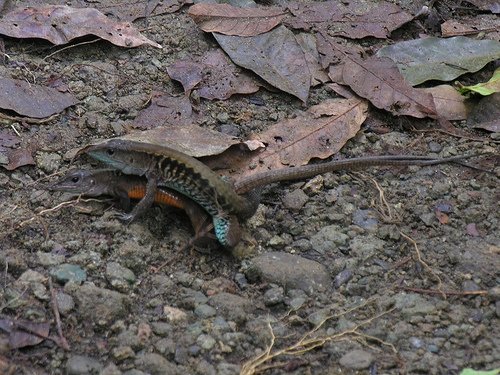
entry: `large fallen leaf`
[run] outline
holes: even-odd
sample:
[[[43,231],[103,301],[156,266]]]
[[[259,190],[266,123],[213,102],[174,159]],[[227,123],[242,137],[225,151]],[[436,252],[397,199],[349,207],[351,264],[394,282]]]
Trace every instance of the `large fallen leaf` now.
[[[136,47],[145,44],[160,48],[159,44],[145,37],[133,26],[127,22],[119,22],[112,20],[96,9],[90,8],[75,8],[57,5],[45,5],[37,7],[23,7],[17,8],[4,15],[0,20],[0,33],[15,38],[38,38],[45,39],[57,45],[65,44],[74,39],[89,35],[95,35],[116,45],[124,47]]]
[[[192,109],[191,104],[188,98],[184,96],[180,97],[173,97],[170,95],[165,93],[155,92],[151,99],[151,104],[146,108],[140,111],[138,115],[134,120],[132,127],[145,130],[155,128],[167,124],[188,125],[191,121]]]
[[[472,110],[467,120],[467,125],[470,126],[478,127],[480,126],[484,128],[484,123],[490,128],[494,128],[500,121],[500,93],[495,93],[495,94],[484,97],[478,102]]]
[[[181,82],[186,93],[196,86],[200,97],[208,99],[217,99],[224,100],[235,94],[249,94],[258,91],[259,85],[253,78],[233,64],[231,60],[221,51],[217,49],[206,52],[202,57],[199,63],[186,60],[181,60],[176,62],[166,69],[170,77]]]
[[[29,321],[9,319],[0,319],[0,329],[8,333],[9,333],[9,346],[11,349],[15,349],[39,344],[47,338],[49,334],[50,324],[45,322],[39,323]]]
[[[370,36],[381,38],[385,38],[389,36],[391,32],[406,23],[412,20],[413,16],[403,11],[399,6],[385,1],[379,2],[360,0],[341,1],[335,0],[321,2],[311,2],[293,3],[287,6],[294,17],[287,20],[287,24],[292,27],[306,30],[313,29],[317,30],[322,29],[326,31],[332,36],[341,36],[356,39],[364,38]]]
[[[271,169],[278,169],[287,166],[305,165],[313,158],[326,158],[338,152],[348,140],[358,132],[367,115],[368,109],[368,103],[360,98],[350,99],[329,99],[317,105],[313,106],[306,112],[292,119],[287,119],[276,124],[261,134],[256,135],[256,139],[267,146],[259,151],[243,153],[240,149],[230,149],[224,156],[231,161],[231,169],[237,171],[239,178]]]
[[[413,86],[429,80],[450,81],[463,74],[478,71],[489,62],[500,58],[500,43],[492,40],[477,40],[459,36],[447,39],[434,37],[400,42],[383,48],[378,51],[376,55],[388,57],[397,63],[399,69],[407,81]]]
[[[76,98],[69,93],[64,93],[52,88],[29,83],[23,80],[19,80],[8,78],[4,78],[0,77],[0,108],[14,111],[21,115],[36,118],[45,118],[60,112],[66,108],[77,103]]]
[[[434,100],[435,107],[438,117],[450,120],[466,120],[469,109],[465,102],[466,98],[462,95],[453,87],[449,85],[440,85],[435,87],[427,88],[417,89],[431,94]]]
[[[461,17],[460,20],[449,20],[441,24],[441,33],[443,37],[450,37],[464,35],[476,35],[480,33],[484,33],[484,38],[500,41],[500,29],[498,16],[487,14],[481,14],[474,17]]]
[[[311,83],[311,75],[304,54],[293,33],[284,26],[280,26],[266,33],[252,37],[229,36],[216,33],[213,34],[222,48],[230,57],[234,63],[245,68],[253,71],[268,83],[280,89],[297,97],[305,102],[308,96]]]
[[[240,141],[226,134],[190,124],[183,126],[173,125],[161,126],[150,130],[133,132],[118,138],[141,142],[167,146],[194,157],[201,157],[220,154],[232,145],[240,143]]]
[[[301,33],[296,35],[296,39],[303,51],[309,70],[311,74],[311,86],[315,86],[324,83],[328,82],[330,80],[327,74],[320,64],[319,59],[319,52],[318,54],[316,39],[314,35],[307,33]]]
[[[342,70],[342,81],[352,89],[356,94],[367,99],[378,108],[385,109],[396,115],[407,115],[420,118],[436,116],[434,102],[431,94],[419,91],[406,83],[396,66],[390,59],[373,56],[365,60],[346,56]]]
[[[255,36],[266,32],[277,26],[286,15],[281,9],[267,7],[265,8],[240,8],[228,4],[206,3],[198,3],[189,8],[188,15],[192,17],[196,24],[205,32],[217,32],[225,35],[248,36]]]
[[[193,0],[150,0],[146,1],[128,0],[108,0],[100,2],[92,2],[91,6],[108,15],[110,14],[121,20],[132,22],[137,19],[146,17],[157,16],[168,13],[173,13],[179,10],[183,6],[187,4],[192,4]]]
[[[474,92],[485,96],[500,92],[500,68],[497,68],[492,76],[487,82],[481,83],[475,85],[467,86],[460,85],[459,90],[462,94],[469,92]]]
[[[466,0],[467,2],[472,4],[476,6],[478,8],[482,10],[492,11],[491,12],[499,15],[500,11],[500,1],[496,0]]]

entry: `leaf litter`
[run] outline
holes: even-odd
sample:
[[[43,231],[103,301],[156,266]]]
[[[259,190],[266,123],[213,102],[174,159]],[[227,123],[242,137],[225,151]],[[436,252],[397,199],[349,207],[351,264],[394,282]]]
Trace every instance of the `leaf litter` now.
[[[127,22],[120,22],[112,20],[96,9],[90,8],[73,8],[68,6],[50,5],[35,7],[19,7],[5,14],[0,20],[0,34],[16,38],[38,38],[47,40],[56,45],[66,44],[76,38],[92,35],[99,37],[121,47],[137,47],[143,45],[148,45],[158,48],[163,48],[159,44],[145,37],[133,26]]]

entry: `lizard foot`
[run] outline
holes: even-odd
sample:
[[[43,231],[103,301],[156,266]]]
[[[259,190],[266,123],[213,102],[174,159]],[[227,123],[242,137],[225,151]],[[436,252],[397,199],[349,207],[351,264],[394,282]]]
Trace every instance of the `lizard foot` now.
[[[134,219],[135,217],[136,216],[129,213],[114,213],[109,216],[112,218],[114,218],[119,220],[127,224],[130,224]]]

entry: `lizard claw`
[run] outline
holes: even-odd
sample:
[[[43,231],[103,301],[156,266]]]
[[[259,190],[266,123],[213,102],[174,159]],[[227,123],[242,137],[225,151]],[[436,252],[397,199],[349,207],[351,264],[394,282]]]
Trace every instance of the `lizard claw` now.
[[[115,218],[127,224],[129,224],[133,221],[134,217],[135,216],[129,213],[114,213],[110,215],[111,218]]]

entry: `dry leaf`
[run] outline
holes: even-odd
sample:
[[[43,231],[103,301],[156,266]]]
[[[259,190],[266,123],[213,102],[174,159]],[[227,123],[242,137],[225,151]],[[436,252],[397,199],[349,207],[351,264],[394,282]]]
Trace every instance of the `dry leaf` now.
[[[245,8],[235,7],[228,4],[206,3],[199,3],[190,7],[188,13],[202,30],[206,32],[217,32],[225,35],[244,36],[242,37],[255,36],[266,32],[277,26],[286,15],[281,9],[267,7],[265,8]]]
[[[15,38],[38,38],[45,39],[57,45],[65,44],[76,38],[89,35],[95,35],[116,45],[124,47],[135,47],[146,44],[158,48],[162,48],[159,44],[145,37],[133,26],[127,22],[119,22],[112,20],[96,9],[90,8],[75,8],[57,5],[45,5],[37,7],[19,7],[4,15],[0,20],[0,33]]]
[[[440,85],[434,87],[428,88],[416,89],[424,92],[429,93],[433,96],[436,112],[439,117],[449,120],[466,120],[469,109],[466,105],[466,98],[462,95],[453,87],[449,85]]]
[[[36,345],[42,342],[49,335],[50,323],[37,323],[29,321],[25,321],[10,319],[0,319],[0,329],[8,333],[9,333],[9,347],[12,349],[16,349],[28,346]]]
[[[245,176],[271,169],[283,168],[283,166],[293,166],[306,164],[313,158],[326,158],[338,152],[348,140],[358,132],[367,115],[368,103],[358,98],[350,99],[329,99],[317,105],[313,106],[303,115],[277,123],[266,131],[258,135],[257,139],[268,146],[259,152],[250,153],[246,159],[239,161],[241,170]]]
[[[105,0],[107,1],[96,2],[92,2],[91,6],[108,15],[112,15],[121,20],[132,22],[136,19],[177,12],[183,5],[192,4],[193,0],[150,0],[146,1],[130,0]]]
[[[234,63],[252,71],[270,84],[297,97],[305,102],[308,98],[311,81],[311,76],[304,53],[297,42],[293,33],[282,25],[266,33],[252,37],[246,37],[230,36],[214,33],[215,38]]]
[[[385,38],[389,36],[391,32],[406,23],[412,20],[413,16],[405,12],[397,5],[387,2],[370,2],[359,0],[341,1],[332,0],[323,2],[316,2],[292,3],[287,7],[295,17],[287,20],[287,24],[294,28],[308,30],[312,28],[317,30],[322,29],[332,36],[341,36],[356,39],[372,36],[379,38]]]
[[[436,113],[432,96],[431,94],[419,91],[406,83],[394,62],[388,58],[381,58],[373,56],[365,60],[351,57],[345,59],[342,72],[342,79],[345,84],[349,85],[356,94],[367,99],[378,108],[387,110],[396,115],[407,115],[419,118],[428,117],[435,117]]]
[[[179,61],[168,67],[167,71],[170,77],[181,82],[186,93],[197,86],[198,95],[203,98],[224,100],[235,94],[249,94],[258,91],[259,85],[255,80],[232,63],[230,59],[221,51],[217,49],[206,52],[202,57],[199,63],[187,61]]]
[[[229,135],[194,125],[185,125],[183,126],[171,125],[154,128],[150,130],[133,132],[122,137],[117,138],[124,139],[167,146],[194,157],[201,157],[220,154],[232,145],[241,143],[236,139]]]
[[[327,73],[322,68],[319,62],[319,56],[316,43],[316,39],[314,35],[306,33],[301,33],[296,35],[296,39],[303,51],[310,72],[312,76],[311,79],[311,86],[315,86],[324,83],[328,82],[330,80]]]
[[[492,11],[491,12],[499,15],[500,11],[500,1],[496,0],[466,0],[467,2],[472,4],[476,6],[478,8],[482,10]]]
[[[60,112],[66,108],[77,103],[76,97],[68,93],[64,93],[52,88],[28,83],[27,81],[0,77],[0,91],[3,95],[0,95],[0,108],[14,111],[20,115],[35,118],[45,118]]]
[[[479,33],[485,33],[485,38],[499,41],[500,37],[500,28],[498,18],[498,16],[483,14],[472,17],[461,17],[460,21],[454,20],[449,20],[441,24],[441,32],[443,37],[450,37],[464,35],[475,35]]]

